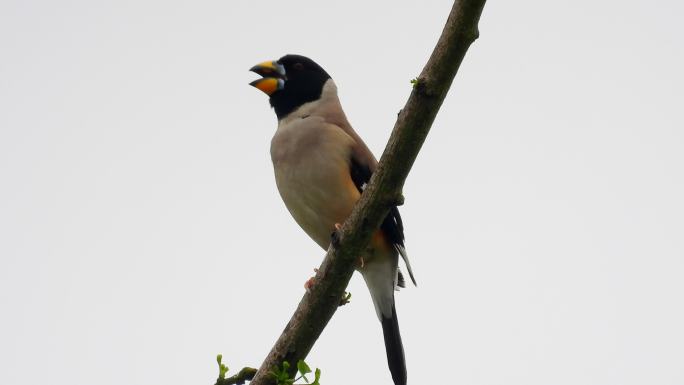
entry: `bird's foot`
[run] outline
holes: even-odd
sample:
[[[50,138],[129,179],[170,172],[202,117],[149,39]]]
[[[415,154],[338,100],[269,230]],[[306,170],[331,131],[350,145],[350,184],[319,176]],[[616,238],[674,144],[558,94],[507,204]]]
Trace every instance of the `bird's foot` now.
[[[365,266],[365,262],[363,257],[362,257],[357,258],[359,259],[359,268],[364,268]]]
[[[305,282],[304,287],[307,292],[311,292],[311,288],[314,286],[315,282],[315,276],[314,276],[310,278]],[[317,273],[318,273],[318,269],[316,268],[314,268],[314,272]]]

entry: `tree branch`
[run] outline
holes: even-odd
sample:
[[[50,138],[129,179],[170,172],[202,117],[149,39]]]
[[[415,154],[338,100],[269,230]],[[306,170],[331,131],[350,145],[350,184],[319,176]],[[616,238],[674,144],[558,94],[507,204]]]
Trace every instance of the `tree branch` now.
[[[268,373],[285,361],[289,361],[291,370],[296,370],[297,361],[306,357],[339,305],[353,272],[357,257],[367,246],[373,232],[378,228],[392,205],[402,202],[402,187],[455,76],[469,46],[479,35],[477,25],[486,0],[458,0],[454,3],[440,38],[424,69],[414,83],[414,88],[405,107],[401,110],[389,141],[369,184],[350,216],[336,235],[316,276],[316,282],[311,291],[305,294],[288,324],[252,380],[251,385],[265,385],[273,382]]]

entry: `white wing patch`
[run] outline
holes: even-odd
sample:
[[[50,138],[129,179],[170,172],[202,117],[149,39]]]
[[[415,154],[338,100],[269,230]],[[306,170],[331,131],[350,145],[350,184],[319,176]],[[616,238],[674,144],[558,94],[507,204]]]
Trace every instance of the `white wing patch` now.
[[[418,286],[417,285],[409,260],[406,250],[402,245],[396,244],[394,246],[395,248],[401,256],[405,264],[410,277],[412,282],[413,282],[414,286]]]

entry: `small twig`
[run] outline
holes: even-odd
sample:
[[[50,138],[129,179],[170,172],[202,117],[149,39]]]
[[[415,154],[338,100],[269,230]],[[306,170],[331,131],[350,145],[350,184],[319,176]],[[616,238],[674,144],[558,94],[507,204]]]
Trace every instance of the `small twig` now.
[[[242,385],[247,381],[251,381],[254,377],[257,371],[257,369],[249,367],[244,367],[246,368],[241,369],[238,373],[230,377],[222,379],[217,379],[215,385]]]
[[[341,300],[339,304],[340,307],[345,305],[351,302],[351,298],[352,296],[350,292],[345,292],[344,296]]]

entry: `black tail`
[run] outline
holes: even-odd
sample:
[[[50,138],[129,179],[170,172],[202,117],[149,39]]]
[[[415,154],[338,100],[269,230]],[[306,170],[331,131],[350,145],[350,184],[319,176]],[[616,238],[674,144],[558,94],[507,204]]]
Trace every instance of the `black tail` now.
[[[386,318],[383,316],[381,320],[385,344],[388,363],[391,374],[395,385],[406,385],[407,381],[407,376],[404,352],[401,338],[399,328],[397,316],[395,308],[393,303],[392,308],[392,314],[391,318]]]

